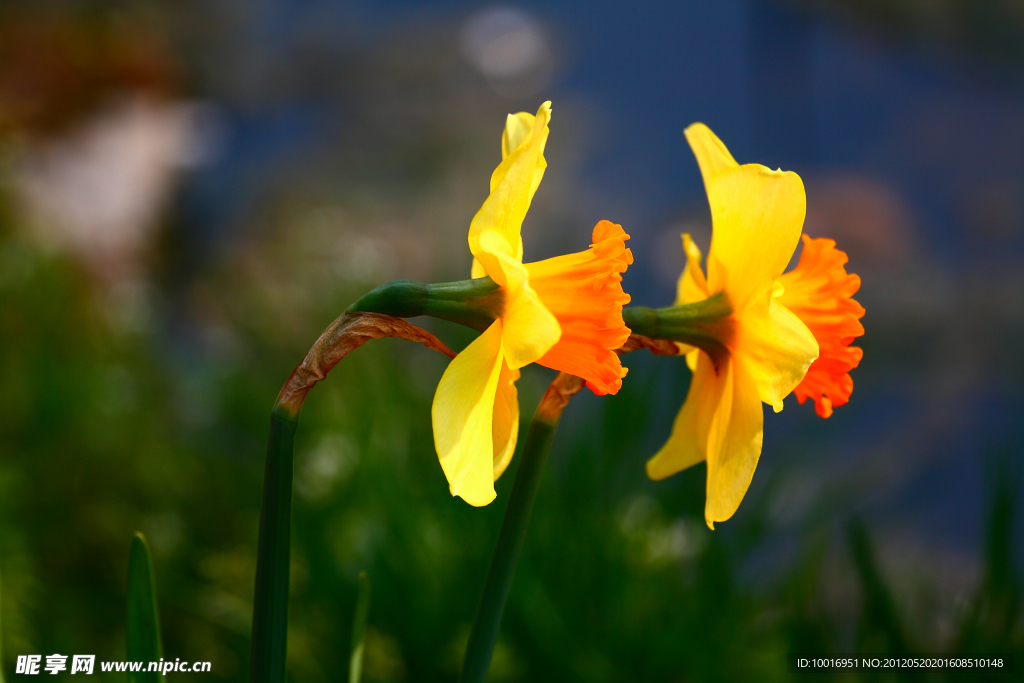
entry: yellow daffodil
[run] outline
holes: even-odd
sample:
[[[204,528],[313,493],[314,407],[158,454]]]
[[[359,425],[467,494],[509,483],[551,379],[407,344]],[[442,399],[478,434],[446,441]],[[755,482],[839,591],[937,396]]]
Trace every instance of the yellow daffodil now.
[[[669,440],[646,465],[651,479],[661,479],[706,459],[707,463],[707,496],[705,515],[708,525],[731,518],[750,484],[762,448],[763,428],[762,401],[781,411],[784,399],[803,379],[819,353],[819,345],[809,328],[782,300],[783,285],[778,282],[800,239],[805,212],[805,194],[801,179],[793,172],[773,171],[757,164],[738,165],[723,144],[704,124],[693,124],[685,132],[698,161],[711,207],[713,234],[706,277],[700,266],[701,254],[687,234],[683,236],[688,263],[679,282],[677,305],[718,298],[731,313],[717,331],[725,351],[716,358],[697,348],[684,349],[694,374],[686,401],[676,419]]]
[[[621,288],[621,275],[633,259],[623,242],[630,237],[619,226],[603,220],[594,229],[591,249],[530,264],[522,264],[521,226],[547,164],[543,155],[551,112],[550,103],[542,104],[536,116],[525,113],[508,116],[502,140],[503,160],[491,176],[489,196],[471,223],[468,242],[474,258],[472,278],[490,277],[500,288],[501,300],[491,325],[452,361],[438,385],[432,408],[435,445],[452,493],[479,507],[495,499],[493,483],[507,467],[515,449],[520,419],[515,383],[523,366],[534,362],[585,378],[590,388],[597,394],[617,392],[625,373],[615,352],[630,334],[622,320],[622,305],[630,300]]]

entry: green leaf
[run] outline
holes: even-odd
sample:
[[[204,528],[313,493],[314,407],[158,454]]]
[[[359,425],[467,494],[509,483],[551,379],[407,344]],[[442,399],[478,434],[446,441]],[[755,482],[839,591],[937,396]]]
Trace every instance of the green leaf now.
[[[362,664],[363,660],[365,631],[368,615],[370,600],[370,583],[366,571],[361,571],[358,577],[357,584],[357,598],[353,621],[352,647],[350,661],[349,683],[359,683],[361,679]]]
[[[157,609],[152,563],[147,543],[142,533],[137,532],[133,540],[130,553],[128,575],[127,626],[126,634],[127,646],[127,657],[128,661],[155,662],[162,659],[163,655]],[[158,672],[141,671],[129,673],[129,683],[155,683],[164,680],[164,676]]]

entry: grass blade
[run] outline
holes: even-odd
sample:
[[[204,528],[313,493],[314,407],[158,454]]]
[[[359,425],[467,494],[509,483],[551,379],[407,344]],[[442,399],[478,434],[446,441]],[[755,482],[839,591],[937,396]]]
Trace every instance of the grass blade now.
[[[127,657],[129,661],[153,662],[160,660],[163,656],[151,557],[146,540],[141,533],[137,532],[132,542],[129,561],[128,574],[127,627],[126,631],[127,649]],[[129,672],[129,683],[156,683],[165,679],[160,672]]]
[[[364,651],[364,641],[370,601],[370,582],[366,571],[361,571],[358,577],[357,584],[357,597],[353,623],[352,647],[351,651],[349,675],[349,683],[360,683]]]

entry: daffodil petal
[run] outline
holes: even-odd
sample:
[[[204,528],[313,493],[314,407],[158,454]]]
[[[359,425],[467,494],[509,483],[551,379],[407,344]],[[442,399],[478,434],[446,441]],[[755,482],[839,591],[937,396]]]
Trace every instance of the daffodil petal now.
[[[502,138],[502,158],[505,159],[513,152],[526,142],[536,123],[537,117],[525,112],[520,112],[514,115],[508,114],[506,125]],[[531,201],[542,179],[546,166],[546,161],[543,155],[543,146],[547,143],[542,143],[541,154],[534,172],[529,194]],[[505,176],[506,168],[499,166],[492,174],[490,188],[492,193],[498,184]],[[546,105],[550,110],[550,101]],[[549,119],[551,111],[547,112]]]
[[[713,223],[713,236],[708,265],[708,292],[728,291],[734,310],[739,314],[752,296],[769,291],[788,263],[800,238],[806,207],[804,188],[800,177],[793,172],[772,171],[763,166],[751,164],[722,170],[707,182],[707,188]]]
[[[743,357],[747,368],[755,382],[761,400],[772,406],[776,413],[782,410],[783,400],[803,379],[819,352],[818,344],[808,327],[793,313],[773,296],[767,299],[767,304],[752,303],[745,311],[742,325],[738,326],[735,353]]]
[[[495,230],[500,232],[513,247],[514,253],[519,250],[521,226],[546,166],[543,154],[548,135],[548,125],[550,118],[550,101],[541,106],[529,132],[518,146],[510,152],[492,174],[490,194],[471,222],[468,240],[471,252],[476,256],[479,249],[478,238],[484,231]]]
[[[687,263],[677,285],[677,305],[696,302],[708,297],[707,283],[701,265],[702,253],[693,241],[689,233],[682,233],[684,251],[687,258]]]
[[[517,442],[519,426],[519,408],[515,383],[520,376],[520,371],[511,369],[503,360],[495,397],[492,428],[493,446],[493,477],[495,481],[500,477],[513,457]]]
[[[536,120],[535,116],[526,112],[520,112],[516,114],[508,114],[506,124],[502,137],[502,159],[507,158],[509,154],[515,150],[525,141],[535,124]]]
[[[755,381],[741,358],[733,357],[719,371],[723,377],[724,385],[720,401],[709,431],[707,450],[707,493],[705,516],[710,528],[715,522],[727,520],[734,514],[748,488],[761,453],[763,436],[763,409]]]
[[[477,237],[477,249],[474,253],[475,260],[481,264],[486,274],[490,276],[501,286],[505,286],[505,266],[491,257],[500,254],[515,262],[519,262],[515,256],[517,251],[502,233],[496,230],[485,230]]]
[[[506,307],[503,316],[503,345],[505,356],[510,368],[517,369],[534,362],[543,356],[557,343],[561,336],[561,328],[555,316],[543,305],[535,292],[525,282],[515,291],[506,289]]]
[[[710,358],[705,354],[700,353],[685,403],[675,419],[669,439],[658,452],[646,464],[647,475],[654,480],[663,479],[704,460],[712,421],[717,412],[725,386],[724,372],[717,376]]]
[[[474,257],[472,262],[471,271],[471,278],[475,279],[484,277],[488,275],[487,270],[478,258]],[[522,241],[520,240],[517,253],[516,260],[521,263],[523,259],[523,248]],[[505,250],[510,251],[510,247]],[[504,236],[500,239],[504,240]]]
[[[706,188],[710,179],[723,170],[734,167],[738,165],[722,141],[703,123],[695,123],[685,129],[684,133],[697,159]]]
[[[469,271],[469,275],[474,281],[478,278],[483,278],[487,275],[487,270],[480,261],[481,260],[473,256],[473,265]],[[519,240],[519,248],[516,254],[516,260],[522,263],[522,240]],[[512,248],[503,246],[500,249],[511,254]],[[498,230],[493,230],[494,234],[499,234]],[[504,245],[509,243],[506,240]],[[505,240],[503,236],[501,239]]]
[[[453,496],[459,496],[473,506],[484,506],[495,499],[493,453],[493,416],[497,386],[503,365],[502,350],[502,321],[498,319],[451,362],[440,380],[432,406],[432,418],[435,446]]]
[[[481,234],[477,259],[491,278],[505,290],[505,308],[502,314],[503,326],[503,351],[510,368],[517,369],[536,361],[555,345],[561,336],[561,329],[556,318],[541,302],[537,294],[529,285],[529,273],[524,265],[510,255],[511,247],[502,235],[496,231],[490,230]]]
[[[687,365],[692,372],[696,371],[699,354],[699,348],[679,342],[674,342],[678,350],[678,355],[684,356]]]

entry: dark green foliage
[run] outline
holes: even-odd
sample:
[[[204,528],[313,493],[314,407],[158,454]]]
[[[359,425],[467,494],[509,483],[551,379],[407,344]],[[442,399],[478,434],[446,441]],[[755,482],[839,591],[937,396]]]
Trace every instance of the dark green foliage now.
[[[855,566],[860,579],[863,592],[863,607],[858,635],[858,650],[864,652],[890,653],[894,655],[906,655],[914,650],[910,647],[897,614],[897,610],[892,597],[880,573],[873,548],[866,529],[860,519],[853,519],[848,526],[848,538]]]

